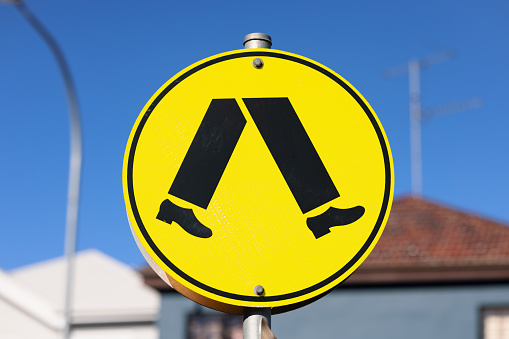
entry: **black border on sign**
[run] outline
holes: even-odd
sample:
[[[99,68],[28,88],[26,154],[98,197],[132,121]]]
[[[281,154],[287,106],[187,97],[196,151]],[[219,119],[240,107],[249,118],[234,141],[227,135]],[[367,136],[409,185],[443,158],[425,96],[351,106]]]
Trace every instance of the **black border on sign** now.
[[[127,168],[127,182],[129,199],[134,217],[138,226],[146,241],[154,252],[171,270],[190,283],[204,290],[216,295],[240,301],[261,302],[270,302],[291,299],[311,293],[327,285],[341,276],[351,268],[362,256],[373,242],[381,227],[387,211],[391,192],[391,165],[387,146],[381,130],[373,114],[359,95],[336,75],[329,71],[309,61],[293,56],[271,51],[255,51],[251,52],[240,52],[218,57],[200,64],[181,75],[173,81],[158,95],[145,112],[134,134],[129,152]],[[144,126],[150,115],[164,96],[182,81],[191,75],[207,67],[224,61],[244,57],[258,57],[260,56],[275,57],[299,63],[320,72],[337,83],[349,93],[362,108],[370,120],[377,134],[382,150],[385,166],[385,185],[384,196],[380,213],[374,228],[365,243],[352,259],[338,271],[326,279],[314,285],[298,291],[279,295],[262,297],[241,295],[218,290],[192,278],[177,267],[161,252],[149,235],[143,224],[137,208],[133,187],[133,164],[137,143]]]

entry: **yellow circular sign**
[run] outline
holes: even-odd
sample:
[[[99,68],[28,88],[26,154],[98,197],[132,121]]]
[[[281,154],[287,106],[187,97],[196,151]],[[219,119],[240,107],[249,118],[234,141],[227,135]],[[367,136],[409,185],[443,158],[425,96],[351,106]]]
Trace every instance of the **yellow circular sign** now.
[[[287,311],[308,303],[327,293],[352,273],[370,253],[381,234],[388,218],[393,195],[393,164],[388,142],[379,120],[369,105],[353,86],[336,73],[312,60],[286,52],[263,49],[251,49],[227,52],[208,58],[186,68],[172,78],[157,91],[141,112],[129,137],[123,165],[123,186],[129,220],[142,250],[162,269],[172,286],[186,296],[209,307],[233,313],[242,313],[242,307],[271,307],[274,313]]]

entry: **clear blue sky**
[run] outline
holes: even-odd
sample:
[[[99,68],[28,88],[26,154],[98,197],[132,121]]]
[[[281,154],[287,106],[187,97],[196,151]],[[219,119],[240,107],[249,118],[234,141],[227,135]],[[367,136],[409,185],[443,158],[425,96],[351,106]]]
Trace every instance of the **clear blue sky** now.
[[[509,224],[509,114],[506,101],[509,93],[509,2],[501,0],[423,1],[106,1],[101,2],[50,0],[25,2],[59,42],[70,65],[79,96],[84,134],[84,162],[79,224],[78,249],[97,248],[133,266],[145,264],[129,230],[122,193],[122,164],[127,138],[138,114],[154,92],[167,80],[181,69],[201,59],[221,52],[242,48],[244,34],[263,31],[273,37],[273,48],[303,55],[334,69],[360,91],[374,109],[383,124],[391,146],[395,165],[395,198],[410,192],[410,162],[408,98],[408,76],[404,75],[387,80],[382,77],[383,70],[449,48],[456,49],[457,58],[421,71],[422,107],[430,107],[480,96],[485,100],[482,108],[434,118],[423,124],[423,155],[424,197]],[[9,269],[63,255],[69,149],[68,112],[63,83],[55,61],[43,41],[12,6],[0,4],[0,156],[0,268]]]

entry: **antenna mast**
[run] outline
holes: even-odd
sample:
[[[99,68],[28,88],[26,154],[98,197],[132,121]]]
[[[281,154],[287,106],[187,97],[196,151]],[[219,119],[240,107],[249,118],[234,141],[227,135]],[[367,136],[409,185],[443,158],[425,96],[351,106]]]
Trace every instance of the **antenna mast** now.
[[[452,49],[448,49],[432,55],[423,58],[410,60],[409,62],[389,69],[384,72],[384,78],[390,78],[408,73],[409,79],[409,106],[410,128],[411,183],[411,194],[421,197],[423,188],[422,169],[422,149],[421,122],[425,119],[462,110],[476,108],[482,105],[482,98],[475,98],[459,102],[438,107],[437,109],[428,109],[423,111],[421,107],[420,70],[429,66],[452,59],[456,55]]]

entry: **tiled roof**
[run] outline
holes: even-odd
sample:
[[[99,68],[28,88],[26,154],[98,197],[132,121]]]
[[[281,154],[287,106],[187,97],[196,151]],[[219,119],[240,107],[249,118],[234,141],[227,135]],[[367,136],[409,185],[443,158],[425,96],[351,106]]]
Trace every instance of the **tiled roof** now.
[[[362,265],[363,268],[401,268],[410,267],[414,268],[437,267],[450,268],[492,266],[509,266],[509,226],[449,208],[437,203],[411,196],[407,196],[394,201],[389,219],[385,229],[379,241],[370,255]]]

